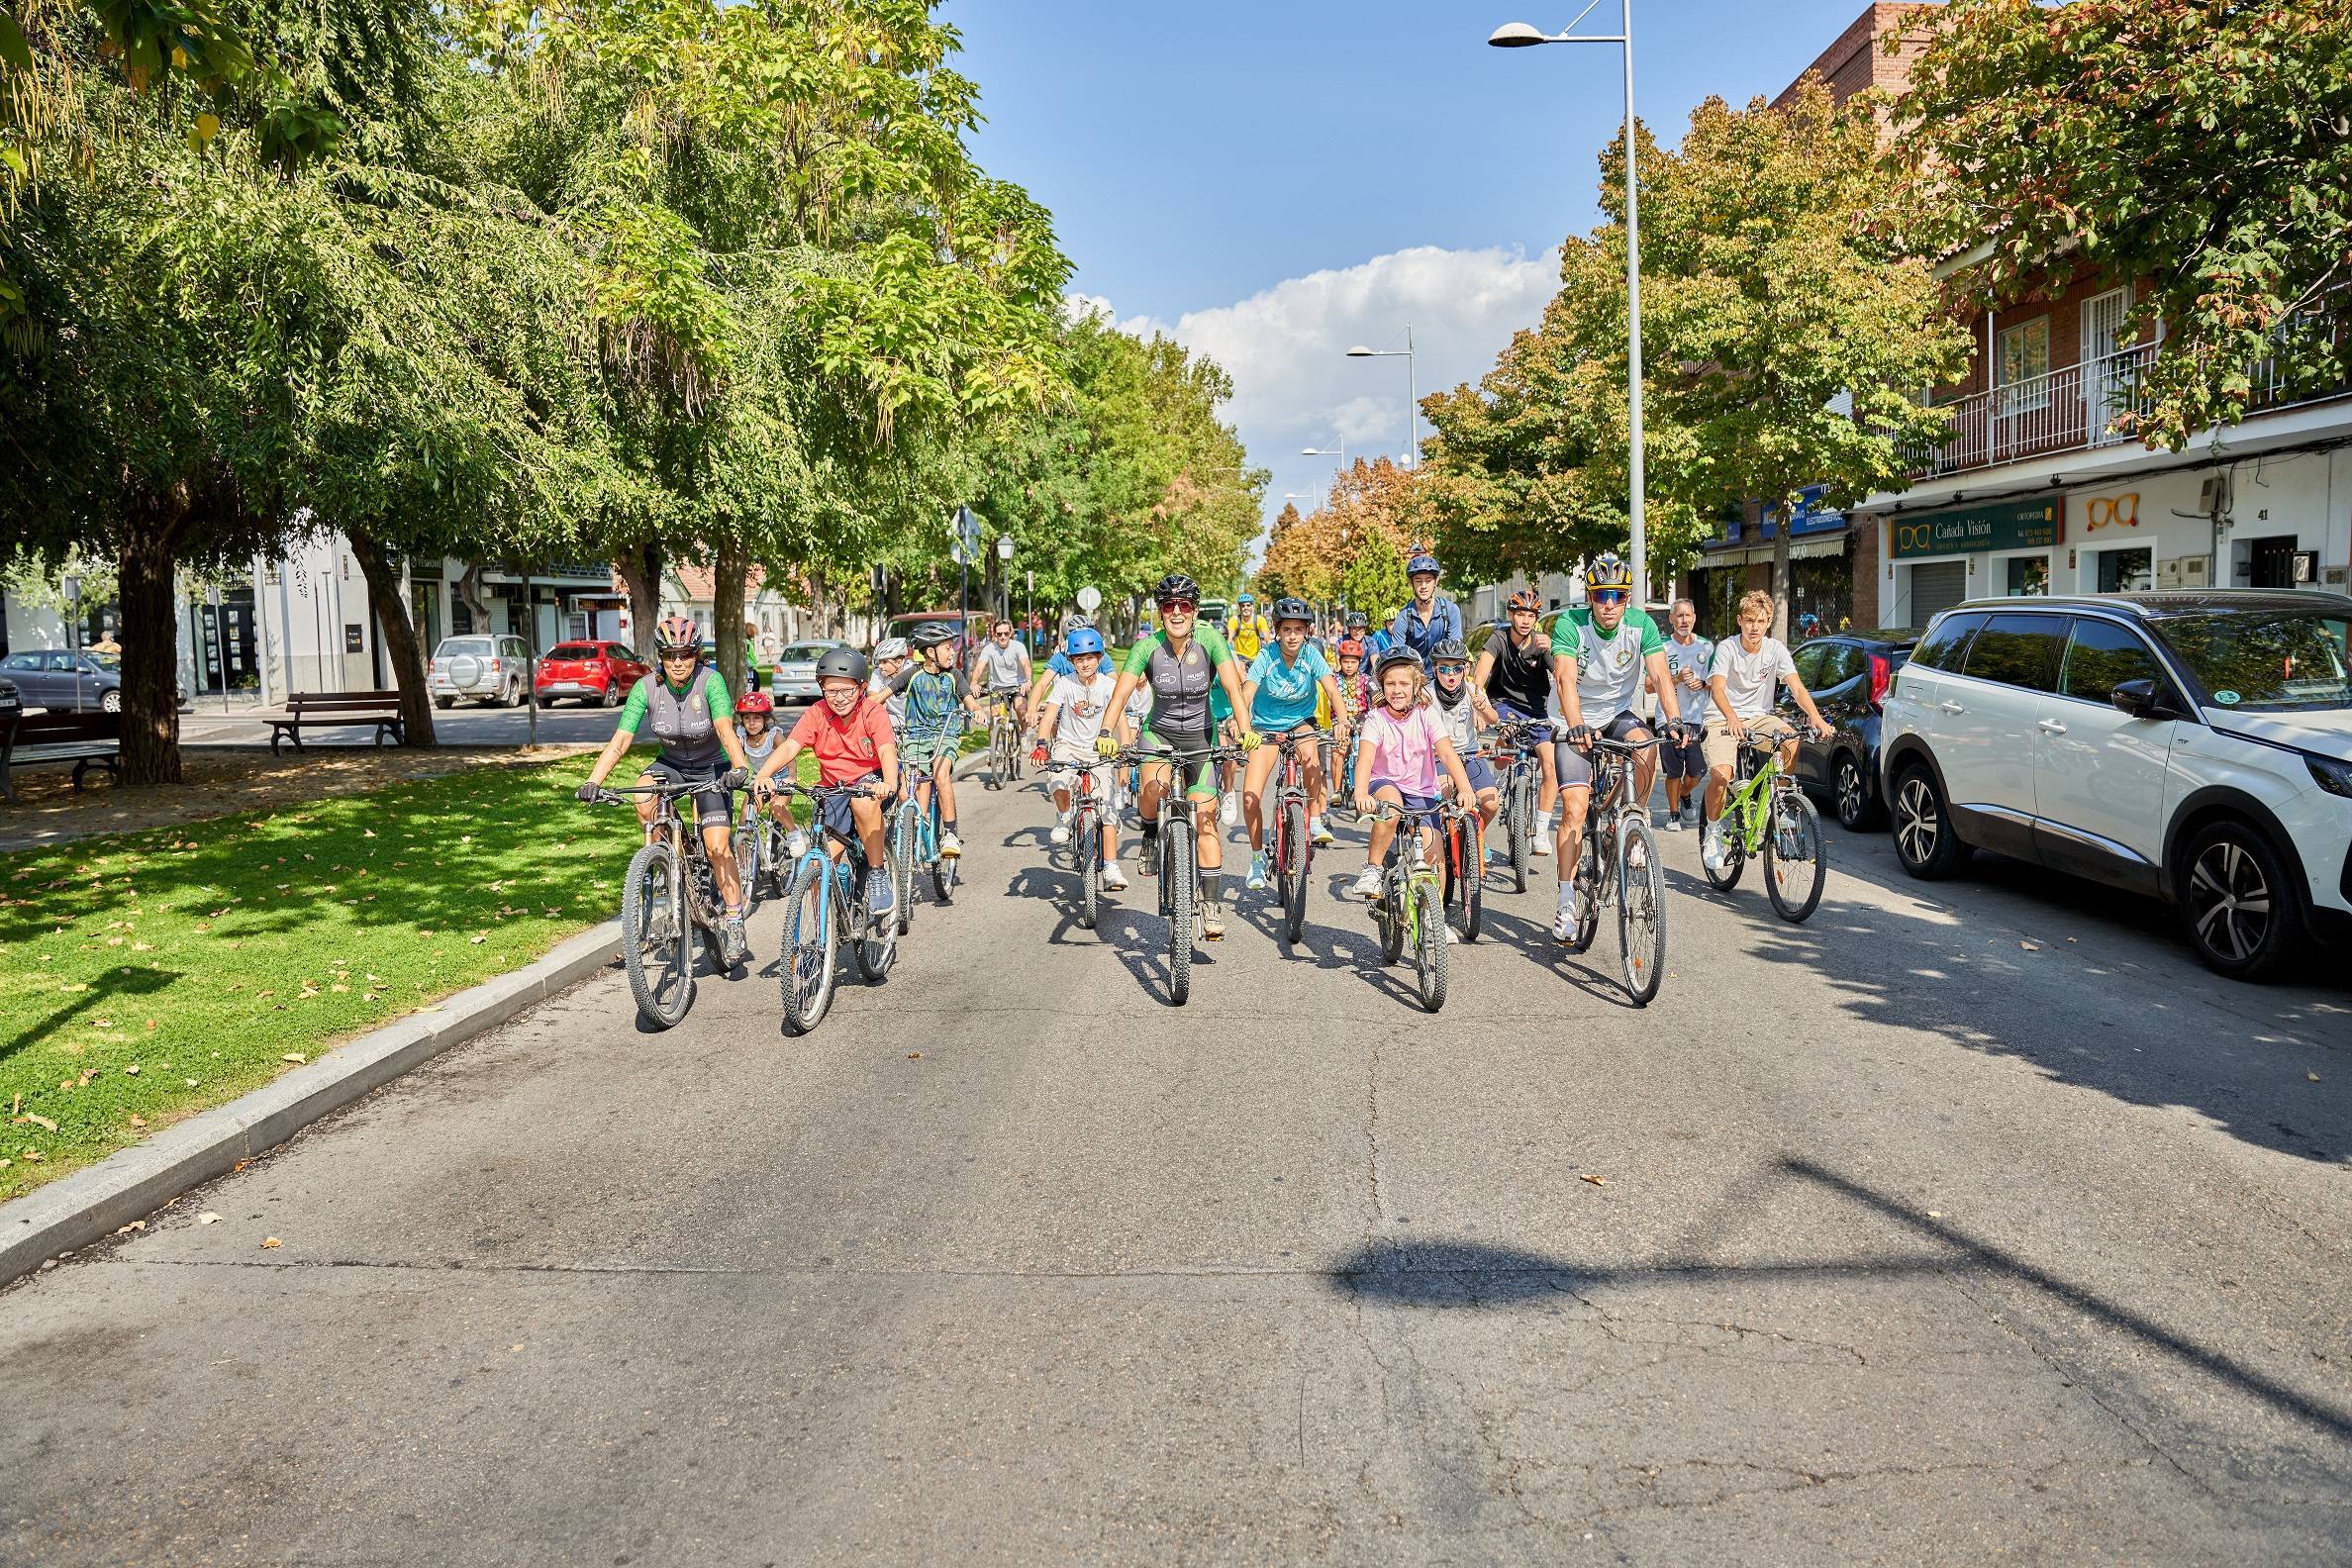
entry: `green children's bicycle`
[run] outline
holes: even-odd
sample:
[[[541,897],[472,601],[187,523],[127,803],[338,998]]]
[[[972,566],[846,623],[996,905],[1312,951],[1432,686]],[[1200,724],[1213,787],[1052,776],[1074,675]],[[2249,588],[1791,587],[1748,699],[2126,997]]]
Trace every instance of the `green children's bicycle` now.
[[[1826,854],[1818,811],[1782,767],[1779,748],[1793,732],[1783,727],[1749,725],[1720,821],[1725,834],[1720,872],[1702,863],[1709,882],[1718,891],[1728,892],[1738,883],[1748,858],[1762,858],[1767,895],[1777,915],[1793,924],[1805,922],[1816,909],[1825,882]]]

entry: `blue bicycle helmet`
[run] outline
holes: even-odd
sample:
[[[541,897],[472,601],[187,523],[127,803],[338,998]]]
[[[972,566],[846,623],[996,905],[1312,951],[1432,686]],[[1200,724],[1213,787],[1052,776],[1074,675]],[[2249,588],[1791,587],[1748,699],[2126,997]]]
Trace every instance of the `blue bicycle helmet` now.
[[[1414,555],[1408,563],[1407,570],[1409,577],[1424,573],[1435,575],[1441,574],[1441,569],[1438,561],[1433,555],[1424,552]]]
[[[1074,657],[1084,654],[1103,654],[1107,647],[1099,632],[1090,627],[1079,627],[1070,633],[1064,650],[1067,656]]]

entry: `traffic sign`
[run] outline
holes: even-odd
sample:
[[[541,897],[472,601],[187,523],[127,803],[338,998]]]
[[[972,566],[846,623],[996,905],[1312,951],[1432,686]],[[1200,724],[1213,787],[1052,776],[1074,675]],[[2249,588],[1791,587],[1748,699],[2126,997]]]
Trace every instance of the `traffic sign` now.
[[[1101,604],[1102,596],[1098,588],[1089,585],[1081,588],[1076,595],[1076,602],[1081,610],[1089,614],[1094,613]]]

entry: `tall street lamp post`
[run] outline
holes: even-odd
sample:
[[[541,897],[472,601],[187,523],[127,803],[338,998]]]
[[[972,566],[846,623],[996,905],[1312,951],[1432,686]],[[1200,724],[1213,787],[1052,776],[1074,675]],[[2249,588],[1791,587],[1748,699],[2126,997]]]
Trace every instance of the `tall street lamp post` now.
[[[1009,571],[1015,548],[1015,543],[1011,535],[1001,535],[996,542],[996,549],[1000,564],[999,578],[1003,596],[1003,617],[1010,621],[1010,590]]]
[[[1349,348],[1345,353],[1350,357],[1405,357],[1408,361],[1409,383],[1409,439],[1407,450],[1407,465],[1417,469],[1419,457],[1418,437],[1417,367],[1411,326],[1405,329],[1408,347],[1403,350],[1388,349],[1376,350],[1361,344]]]
[[[1494,31],[1488,42],[1492,47],[1512,49],[1550,44],[1615,44],[1622,47],[1623,74],[1629,363],[1628,380],[1630,444],[1629,485],[1629,519],[1633,576],[1644,602],[1651,590],[1647,573],[1644,510],[1644,459],[1636,151],[1634,126],[1634,81],[1629,0],[1620,0],[1620,32],[1617,35],[1581,35],[1573,31],[1602,1],[1593,0],[1560,34],[1547,35],[1525,23],[1510,23]]]

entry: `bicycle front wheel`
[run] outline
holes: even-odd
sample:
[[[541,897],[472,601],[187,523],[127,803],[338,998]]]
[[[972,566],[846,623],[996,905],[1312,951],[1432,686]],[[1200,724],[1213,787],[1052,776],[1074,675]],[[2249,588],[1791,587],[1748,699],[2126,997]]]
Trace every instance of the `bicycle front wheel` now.
[[[1597,935],[1601,900],[1604,889],[1600,858],[1599,835],[1593,825],[1589,823],[1581,841],[1575,879],[1580,892],[1578,902],[1581,913],[1567,945],[1569,951],[1580,954],[1588,951]]]
[[[1448,950],[1445,911],[1441,892],[1434,877],[1423,877],[1411,890],[1418,995],[1426,1012],[1436,1014],[1446,998]]]
[[[839,931],[827,906],[832,896],[825,858],[813,855],[800,864],[790,885],[779,967],[784,1026],[787,1033],[805,1034],[813,1030],[829,1009],[835,977],[835,954]]]
[[[1098,929],[1102,888],[1102,832],[1100,824],[1091,808],[1080,807],[1072,833],[1072,846],[1079,860],[1080,896],[1079,922],[1082,928],[1091,931]]]
[[[858,906],[850,921],[852,956],[862,978],[869,984],[878,984],[886,977],[895,959],[896,949],[896,930],[893,918],[874,919],[866,902],[865,886],[859,885],[854,894]],[[867,878],[882,878],[895,887],[898,873],[893,854],[886,843],[884,865],[867,870]],[[836,920],[842,913],[836,907]]]
[[[1190,824],[1178,816],[1167,822],[1161,831],[1162,846],[1160,873],[1167,916],[1170,1002],[1180,1007],[1188,1000],[1195,933],[1196,878],[1193,835]]]
[[[1483,914],[1484,860],[1483,823],[1473,817],[1457,821],[1449,837],[1449,872],[1454,874],[1462,936],[1465,941],[1475,941],[1481,932]]]
[[[1627,818],[1620,830],[1617,850],[1617,904],[1623,981],[1635,1005],[1644,1007],[1656,994],[1663,976],[1666,946],[1664,874],[1650,827],[1638,818]]]
[[[1730,892],[1741,879],[1746,857],[1745,804],[1737,798],[1727,801],[1719,824],[1711,826],[1723,833],[1723,869],[1719,872],[1708,866],[1702,853],[1702,868],[1710,885],[1719,892]]]
[[[895,931],[902,936],[910,931],[913,906],[914,868],[917,831],[915,811],[910,807],[903,807],[897,816],[890,851],[890,859],[896,903]]]
[[[938,855],[936,849],[939,833],[943,831],[934,800],[931,825],[934,858],[931,863],[931,874],[936,901],[944,907],[952,902],[953,890],[957,877],[958,858]]]
[[[1790,789],[1779,793],[1762,852],[1766,891],[1775,912],[1791,924],[1805,922],[1816,910],[1825,882],[1825,848],[1817,808],[1801,791]]]
[[[1277,845],[1278,882],[1284,910],[1286,941],[1295,944],[1302,940],[1307,888],[1309,884],[1312,845],[1308,837],[1305,801],[1293,797],[1284,803],[1278,823],[1280,841]]]
[[[1522,771],[1514,775],[1504,815],[1504,820],[1517,892],[1524,894],[1530,885],[1534,831],[1533,812],[1533,784]]]
[[[655,1028],[665,1029],[681,1022],[690,1007],[693,995],[692,923],[676,896],[678,881],[674,855],[667,844],[649,842],[638,849],[629,864],[622,907],[624,968],[640,1015]]]

